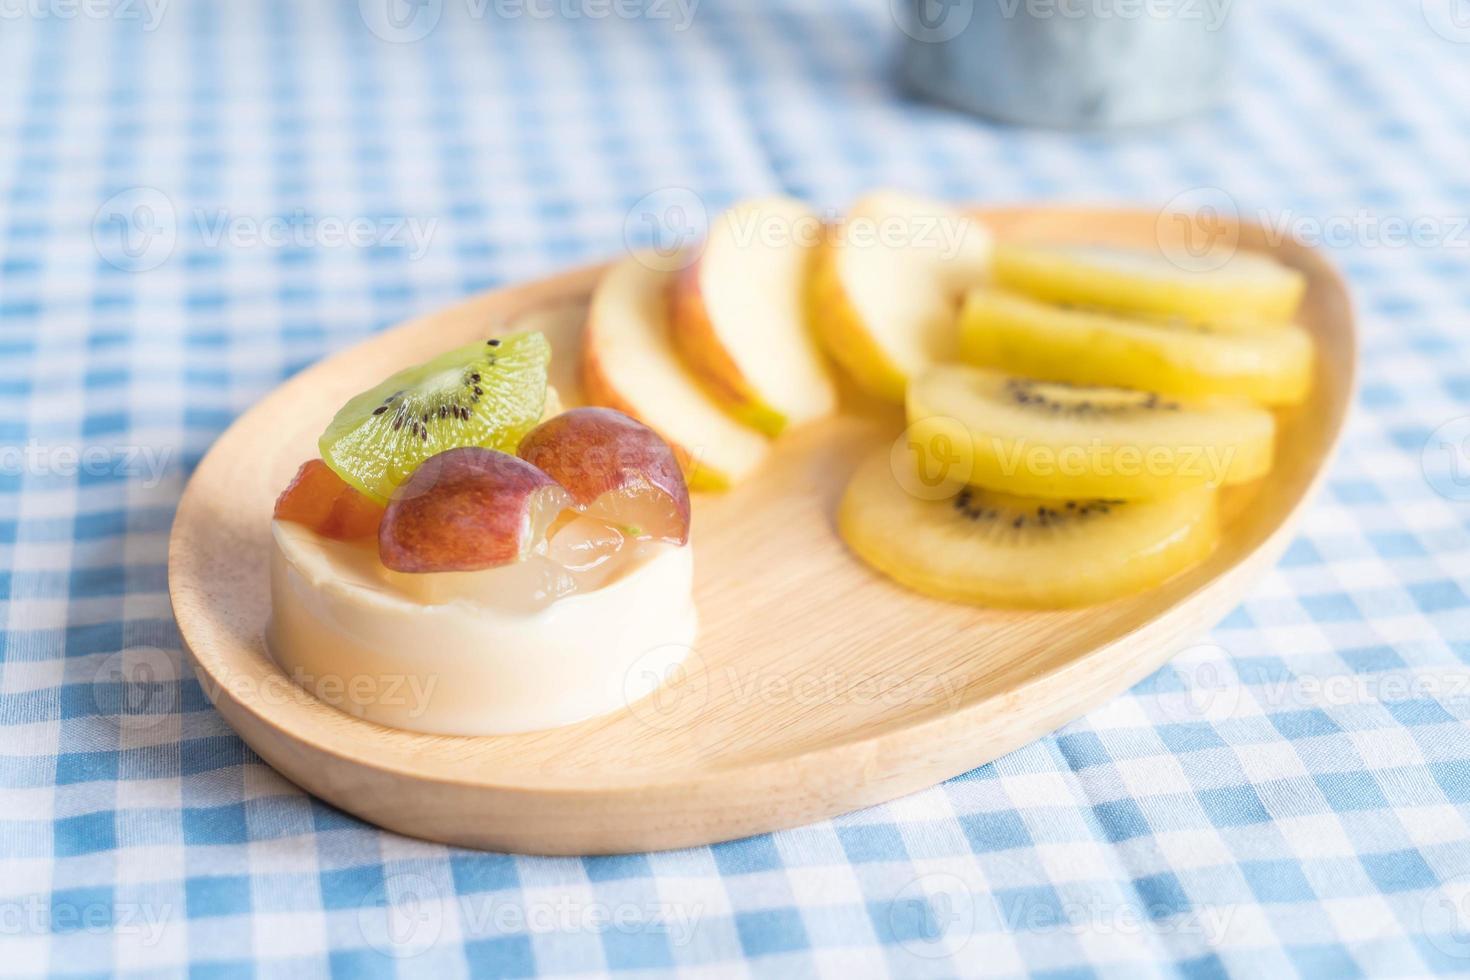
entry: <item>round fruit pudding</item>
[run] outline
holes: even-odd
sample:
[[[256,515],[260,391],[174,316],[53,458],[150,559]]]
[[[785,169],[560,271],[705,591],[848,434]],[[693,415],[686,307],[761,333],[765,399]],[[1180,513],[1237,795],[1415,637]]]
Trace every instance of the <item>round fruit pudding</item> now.
[[[560,726],[615,711],[646,695],[686,656],[695,638],[697,619],[692,597],[692,548],[661,541],[629,541],[609,552],[609,537],[579,518],[552,535],[546,552],[506,565],[472,572],[398,573],[381,564],[376,541],[335,541],[293,522],[274,521],[271,577],[273,613],[266,640],[274,658],[294,681],[341,710],[390,727],[437,734],[474,735],[508,734]]]
[[[650,693],[688,653],[696,634],[688,488],[673,449],[649,427],[609,408],[579,408],[553,415],[545,370],[550,351],[540,334],[520,334],[465,347],[403,371],[347,402],[321,437],[322,458],[307,461],[275,503],[271,572],[272,614],[265,639],[272,656],[294,681],[331,705],[376,723],[425,733],[457,735],[511,734],[566,725],[622,708]]]

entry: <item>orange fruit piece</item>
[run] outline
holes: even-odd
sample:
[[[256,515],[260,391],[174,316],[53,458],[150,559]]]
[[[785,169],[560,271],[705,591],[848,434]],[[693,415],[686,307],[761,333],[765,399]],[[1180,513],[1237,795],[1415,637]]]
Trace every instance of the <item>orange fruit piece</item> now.
[[[273,515],[275,519],[289,521],[303,525],[323,536],[339,540],[352,540],[376,535],[385,508],[348,484],[320,459],[312,459],[302,464],[290,483],[277,499]]]

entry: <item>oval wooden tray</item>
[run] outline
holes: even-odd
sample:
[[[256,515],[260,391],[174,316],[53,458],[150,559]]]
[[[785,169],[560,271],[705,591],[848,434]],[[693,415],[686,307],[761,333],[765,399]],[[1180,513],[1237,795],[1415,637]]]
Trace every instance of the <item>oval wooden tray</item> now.
[[[969,770],[1043,735],[1136,683],[1231,609],[1288,544],[1294,522],[1331,455],[1353,394],[1355,326],[1346,287],[1322,257],[1295,243],[1272,243],[1261,228],[1241,227],[1240,246],[1273,252],[1311,279],[1301,321],[1316,335],[1320,357],[1313,400],[1283,419],[1277,468],[1265,483],[1231,496],[1226,541],[1207,563],[1147,594],[1078,612],[1012,613],[947,604],[901,590],[852,559],[833,530],[839,490],[867,447],[893,440],[903,427],[899,411],[849,398],[840,417],[785,436],[761,471],[728,495],[697,497],[694,522],[701,638],[684,674],[628,711],[566,728],[511,737],[461,738],[409,734],[366,723],[321,703],[289,682],[266,656],[268,524],[273,500],[341,402],[395,369],[494,331],[535,324],[554,336],[556,384],[573,393],[581,305],[600,273],[597,267],[479,296],[456,307],[413,320],[302,372],[237,420],[201,462],[181,501],[170,542],[170,593],[181,632],[201,682],[223,716],[262,757],[299,786],[366,820],[405,834],[468,846],[542,854],[625,852],[698,845],[793,826],[895,798]],[[1009,209],[978,212],[1003,237],[1155,245],[1161,226],[1154,212],[1062,209]]]

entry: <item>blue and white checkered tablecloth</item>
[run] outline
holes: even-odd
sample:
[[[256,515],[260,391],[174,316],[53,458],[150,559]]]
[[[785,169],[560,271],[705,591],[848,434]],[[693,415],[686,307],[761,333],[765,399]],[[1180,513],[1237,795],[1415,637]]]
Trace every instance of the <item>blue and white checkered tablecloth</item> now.
[[[1461,0],[1240,0],[1239,70],[1228,107],[1186,126],[1113,138],[1001,129],[897,97],[889,81],[894,27],[884,0],[659,0],[634,19],[624,6],[429,0],[396,21],[357,1],[0,0],[0,975],[510,976],[685,973],[702,976],[1409,976],[1470,969],[1470,332],[1470,22]],[[1203,642],[1134,690],[1053,735],[936,789],[826,823],[715,847],[617,858],[539,859],[462,851],[385,834],[302,794],[264,765],[224,725],[184,666],[166,595],[166,536],[188,471],[229,421],[292,372],[418,310],[621,250],[646,193],[686,187],[711,208],[747,194],[783,190],[835,208],[864,188],[892,183],[958,199],[1234,200],[1241,213],[1330,246],[1362,302],[1364,384],[1342,454],[1287,556]]]

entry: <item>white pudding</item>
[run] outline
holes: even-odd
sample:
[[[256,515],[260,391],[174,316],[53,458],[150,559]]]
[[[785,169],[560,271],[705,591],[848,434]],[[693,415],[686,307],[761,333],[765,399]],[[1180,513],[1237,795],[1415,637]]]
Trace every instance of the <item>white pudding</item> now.
[[[521,563],[478,572],[407,575],[386,570],[378,560],[375,542],[347,543],[325,539],[296,523],[272,522],[274,545],[271,570],[272,613],[266,640],[274,660],[300,685],[341,710],[381,725],[425,733],[469,736],[511,734],[561,726],[618,710],[651,692],[688,653],[696,636],[692,549],[659,542],[628,544],[595,567],[575,571],[538,554]]]

